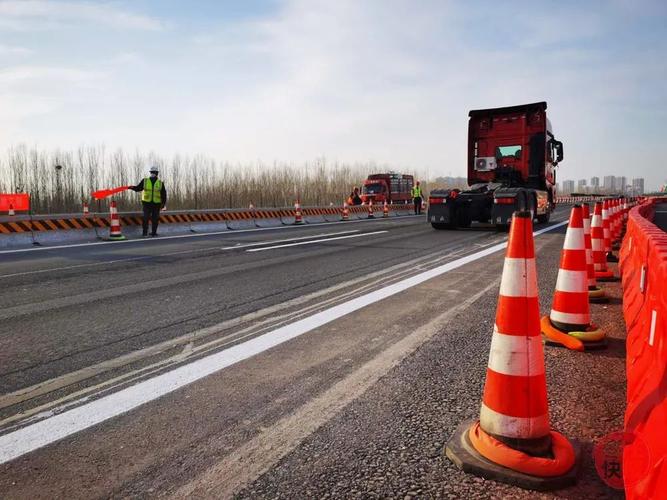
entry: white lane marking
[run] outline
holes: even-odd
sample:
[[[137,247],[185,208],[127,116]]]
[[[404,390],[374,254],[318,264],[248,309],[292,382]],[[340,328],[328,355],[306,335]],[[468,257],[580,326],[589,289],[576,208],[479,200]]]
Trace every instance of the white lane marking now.
[[[347,225],[356,223],[373,222],[382,222],[397,221],[415,218],[424,216],[410,215],[389,218],[365,219],[317,223],[302,225],[289,225],[273,227],[233,230],[227,230],[201,233],[166,236],[161,236],[157,238],[141,239],[131,239],[119,241],[103,241],[71,244],[67,245],[44,246],[9,250],[0,250],[0,254],[10,254],[53,250],[58,249],[83,247],[105,245],[117,245],[137,243],[142,243],[149,244],[161,241],[175,239],[202,237],[216,235],[229,235],[252,232],[268,231],[311,228],[315,226],[324,226],[338,224],[343,224]]]
[[[134,409],[228,367],[313,330],[367,306],[397,294],[431,279],[492,254],[507,247],[504,242],[411,277],[279,328],[222,351],[210,355],[109,395],[6,434],[0,437],[0,465],[35,450]],[[538,235],[565,225],[565,221],[533,233]]]
[[[369,232],[337,237],[314,240],[292,243],[271,246],[267,247],[249,249],[245,252],[258,252],[275,249],[289,247],[306,245],[344,239],[355,238],[379,234],[386,233],[389,231],[385,230],[380,230],[382,231]]]
[[[316,238],[325,238],[331,236],[335,236],[347,234],[357,233],[361,230],[351,230],[349,231],[344,231],[332,233],[322,233],[308,236],[278,240],[267,241],[250,243],[251,244],[239,244],[232,246],[222,247],[218,249],[223,250],[231,250],[255,247],[258,246],[269,245],[277,243],[282,243],[296,241],[306,240]]]
[[[360,230],[352,230],[335,233],[322,233],[303,237],[293,238],[289,238],[281,240],[259,242],[246,245],[240,245],[225,247],[211,247],[178,251],[151,255],[118,259],[100,262],[67,266],[51,268],[0,275],[0,279],[28,275],[38,274],[51,271],[55,271],[75,269],[86,267],[92,267],[123,262],[127,262],[150,259],[169,256],[204,252],[218,250],[228,250],[265,245],[275,243],[302,240],[312,238],[325,237],[323,236],[356,233]]]

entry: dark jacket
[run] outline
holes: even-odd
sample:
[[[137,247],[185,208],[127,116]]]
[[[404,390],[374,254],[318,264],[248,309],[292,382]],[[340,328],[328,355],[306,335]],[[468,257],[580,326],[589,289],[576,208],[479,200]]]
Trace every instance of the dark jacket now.
[[[164,181],[161,180],[162,185],[161,190],[161,205],[163,208],[166,204],[167,200],[167,194]],[[144,180],[143,178],[139,184],[135,186],[132,186],[129,188],[136,192],[142,192],[144,189]]]

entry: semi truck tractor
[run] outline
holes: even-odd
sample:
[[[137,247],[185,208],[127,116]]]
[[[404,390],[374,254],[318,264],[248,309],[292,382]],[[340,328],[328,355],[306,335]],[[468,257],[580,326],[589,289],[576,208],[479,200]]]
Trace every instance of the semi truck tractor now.
[[[427,219],[435,229],[465,228],[476,222],[495,224],[499,230],[506,230],[509,226],[513,212],[520,210],[531,210],[539,222],[548,222],[551,212],[555,209],[556,189],[556,167],[563,159],[563,143],[556,139],[546,114],[547,102],[529,104],[490,109],[469,111],[467,166],[469,188],[465,190],[453,189],[434,190],[429,193]]]
[[[411,191],[414,184],[414,179],[412,175],[408,175],[395,173],[370,174],[363,184],[361,198],[364,203],[382,204],[386,201],[388,203],[404,203],[411,200]]]

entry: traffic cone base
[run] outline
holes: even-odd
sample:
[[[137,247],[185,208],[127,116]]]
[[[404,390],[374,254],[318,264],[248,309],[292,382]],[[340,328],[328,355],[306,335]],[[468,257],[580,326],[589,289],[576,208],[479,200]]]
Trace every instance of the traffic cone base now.
[[[577,454],[572,444],[565,438],[550,430],[543,348],[540,335],[538,292],[531,213],[524,211],[513,215],[501,281],[499,296],[479,420],[462,423],[447,444],[445,454],[462,469],[484,477],[531,489],[542,490],[558,488],[573,484],[576,478]]]
[[[544,316],[540,321],[544,344],[551,347],[564,347],[571,350],[579,351],[604,349],[608,346],[606,335],[594,325],[590,325],[581,331],[565,331],[555,326],[549,316]]]
[[[550,436],[554,444],[552,448],[553,458],[534,457],[513,449],[485,433],[480,435],[481,428],[478,421],[468,420],[459,425],[445,447],[445,456],[461,470],[484,478],[509,484],[530,490],[545,491],[564,488],[576,484],[581,454],[581,445],[576,441],[572,441],[553,431]],[[478,447],[487,454],[495,457],[499,461],[492,461],[478,451]],[[518,466],[532,472],[527,473],[517,469]],[[534,474],[536,471],[543,475]]]
[[[588,294],[589,298],[589,302],[594,303],[608,303],[609,299],[606,295],[604,290],[597,286],[589,286]]]
[[[611,270],[608,269],[604,271],[597,271],[595,272],[595,276],[597,281],[606,282],[614,282],[619,281],[619,278],[615,276]]]

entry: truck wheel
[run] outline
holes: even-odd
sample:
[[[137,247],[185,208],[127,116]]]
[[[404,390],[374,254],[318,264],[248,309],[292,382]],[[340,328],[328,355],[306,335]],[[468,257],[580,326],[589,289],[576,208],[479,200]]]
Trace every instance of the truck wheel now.
[[[499,232],[505,232],[505,233],[509,232],[510,224],[496,224],[496,230]]]
[[[432,227],[437,230],[443,230],[452,228],[453,227],[449,224],[443,223],[431,223]]]
[[[550,219],[550,212],[547,212],[547,213],[540,215],[537,216],[538,223],[548,223]]]

